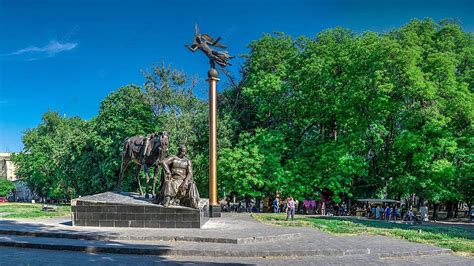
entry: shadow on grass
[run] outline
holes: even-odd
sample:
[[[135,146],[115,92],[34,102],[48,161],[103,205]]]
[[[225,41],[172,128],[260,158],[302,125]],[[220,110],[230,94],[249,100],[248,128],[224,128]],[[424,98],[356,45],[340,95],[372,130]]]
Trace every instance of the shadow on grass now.
[[[383,229],[396,229],[407,230],[420,231],[432,233],[437,234],[444,234],[448,235],[452,237],[458,237],[467,239],[474,240],[474,229],[467,229],[459,227],[443,225],[444,226],[437,225],[425,224],[419,225],[415,225],[396,223],[382,221],[366,220],[348,217],[349,218],[337,217],[307,217],[310,219],[321,220],[344,221],[348,221],[356,224],[374,228]]]

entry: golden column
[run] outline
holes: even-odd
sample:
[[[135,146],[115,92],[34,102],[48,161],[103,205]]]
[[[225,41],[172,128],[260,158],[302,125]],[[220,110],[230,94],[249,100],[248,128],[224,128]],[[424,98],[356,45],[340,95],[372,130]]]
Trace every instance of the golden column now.
[[[210,217],[220,217],[220,207],[217,201],[217,83],[219,80],[218,76],[218,72],[213,68],[211,68],[208,73],[209,89],[209,117],[210,121],[209,132],[209,207]]]
[[[217,83],[219,80],[217,71],[215,68],[216,63],[223,68],[231,64],[227,61],[235,57],[229,55],[227,51],[217,50],[214,48],[224,49],[228,47],[218,42],[222,39],[219,37],[215,39],[207,34],[200,34],[199,28],[196,22],[195,27],[195,36],[191,45],[185,45],[186,48],[193,52],[200,50],[208,57],[211,68],[208,72],[209,90],[209,113],[210,117],[209,138],[209,217],[220,217],[221,215],[217,197],[217,125],[216,121],[217,117]]]

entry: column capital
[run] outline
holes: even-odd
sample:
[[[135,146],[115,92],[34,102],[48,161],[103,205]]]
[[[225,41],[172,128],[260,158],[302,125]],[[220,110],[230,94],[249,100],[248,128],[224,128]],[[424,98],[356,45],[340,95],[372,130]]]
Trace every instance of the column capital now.
[[[208,80],[217,80],[217,81],[219,80],[218,75],[219,77],[219,74],[217,70],[213,68],[210,68],[208,72]]]

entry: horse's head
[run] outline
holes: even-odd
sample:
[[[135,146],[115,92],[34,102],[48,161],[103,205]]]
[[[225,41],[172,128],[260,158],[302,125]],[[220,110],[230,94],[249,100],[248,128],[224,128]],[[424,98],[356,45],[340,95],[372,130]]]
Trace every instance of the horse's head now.
[[[168,154],[169,144],[169,137],[167,132],[165,131],[164,131],[157,134],[156,135],[157,138],[159,138],[159,143],[160,143],[159,147],[158,156],[158,160],[161,161],[166,158]]]

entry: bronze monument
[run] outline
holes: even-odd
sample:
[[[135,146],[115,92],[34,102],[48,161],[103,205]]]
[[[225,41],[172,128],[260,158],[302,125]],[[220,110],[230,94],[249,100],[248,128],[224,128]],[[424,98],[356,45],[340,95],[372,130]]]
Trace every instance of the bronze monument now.
[[[195,183],[193,177],[192,165],[191,160],[185,158],[186,152],[186,147],[182,144],[178,150],[178,154],[167,158],[162,161],[164,173],[162,179],[159,199],[164,206],[167,207],[171,205],[180,205],[194,208],[198,208],[199,200],[199,194]]]
[[[125,139],[122,157],[121,168],[117,184],[117,187],[120,188],[121,180],[130,163],[133,162],[137,164],[136,173],[136,180],[137,180],[141,195],[143,195],[143,192],[139,176],[142,166],[145,172],[146,178],[145,197],[148,198],[148,189],[150,177],[149,174],[149,169],[154,166],[154,171],[152,191],[152,196],[156,196],[155,190],[158,171],[162,161],[166,158],[169,144],[169,138],[167,132],[162,132],[158,133],[153,133],[146,136],[135,136]]]

